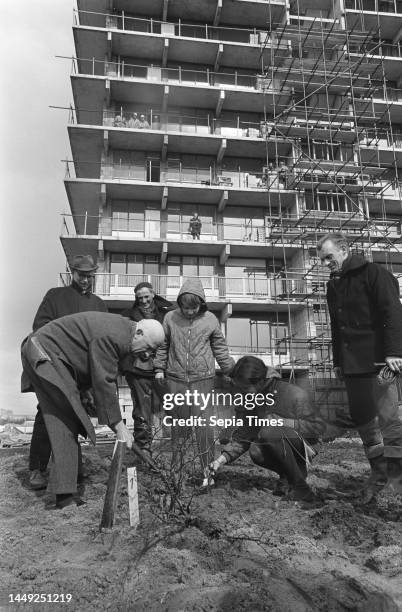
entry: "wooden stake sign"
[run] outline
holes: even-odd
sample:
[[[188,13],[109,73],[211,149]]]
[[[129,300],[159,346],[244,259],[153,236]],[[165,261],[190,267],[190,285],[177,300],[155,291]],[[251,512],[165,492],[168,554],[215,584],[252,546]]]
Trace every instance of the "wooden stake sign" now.
[[[135,467],[128,467],[127,470],[128,487],[129,509],[130,526],[137,527],[139,520],[138,490],[137,487],[137,473]]]
[[[120,440],[117,440],[114,448],[105,498],[102,517],[100,525],[100,530],[112,527],[114,522],[114,516],[117,504],[120,480],[126,447],[126,443]]]

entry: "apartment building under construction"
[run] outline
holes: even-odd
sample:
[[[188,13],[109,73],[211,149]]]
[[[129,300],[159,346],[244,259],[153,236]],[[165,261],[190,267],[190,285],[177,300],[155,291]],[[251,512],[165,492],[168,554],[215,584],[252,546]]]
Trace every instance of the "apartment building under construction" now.
[[[76,55],[72,62],[73,101],[68,126],[72,155],[65,181],[70,210],[65,216],[61,240],[68,260],[78,253],[91,253],[98,261],[95,290],[115,313],[132,303],[134,286],[142,280],[150,280],[159,294],[173,301],[184,278],[198,276],[204,285],[209,306],[219,319],[233,355],[255,354],[301,384],[309,382],[320,404],[330,410],[344,401],[342,386],[332,375],[330,336],[325,297],[326,272],[318,263],[315,242],[328,231],[342,231],[350,235],[354,249],[402,277],[401,227],[402,153],[402,0],[79,0],[73,27]],[[192,240],[188,222],[196,211],[202,222],[200,240]],[[129,394],[123,390],[122,404],[129,406]]]

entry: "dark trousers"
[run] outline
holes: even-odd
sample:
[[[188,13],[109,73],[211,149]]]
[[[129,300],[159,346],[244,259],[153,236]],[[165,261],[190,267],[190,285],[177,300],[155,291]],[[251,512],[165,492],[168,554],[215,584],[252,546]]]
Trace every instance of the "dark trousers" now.
[[[357,376],[345,376],[344,380],[348,398],[350,414],[353,421],[359,426],[367,424],[377,416],[377,406],[375,398],[375,391],[376,379],[375,375],[361,375]]]
[[[134,439],[140,448],[150,450],[152,442],[152,423],[153,415],[160,411],[160,404],[154,379],[150,377],[139,377],[132,373],[127,372],[125,376],[130,389],[131,395],[133,402]]]
[[[37,396],[44,422],[49,438],[52,452],[48,490],[56,494],[75,493],[77,489],[78,463],[79,452],[78,433],[84,433],[82,425],[67,398],[59,388],[39,376],[27,360],[23,360],[24,369],[27,373]],[[72,378],[71,384],[75,384],[67,367],[66,366],[62,377]]]
[[[396,383],[389,385],[379,385],[375,374],[368,377],[345,377],[345,384],[348,396],[349,408],[349,415],[343,415],[330,424],[331,435],[339,435],[346,429],[357,428],[363,440],[364,446],[375,446],[382,437],[384,446],[384,456],[402,458],[402,422],[399,417],[398,400],[398,393]],[[366,442],[360,430],[364,431],[369,423],[373,421],[378,416],[377,433],[372,426],[369,438]]]
[[[41,409],[40,405],[38,405],[34,423],[30,447],[29,460],[29,470],[32,471],[38,469],[42,471],[46,470],[50,459],[52,450],[50,441]],[[78,450],[79,454],[78,461],[78,476],[81,476],[83,471],[82,464],[82,455],[80,443],[78,444]]]
[[[38,469],[42,471],[46,470],[51,456],[51,446],[42,412],[40,406],[38,405],[34,423],[30,447],[29,460],[29,467],[30,471]]]
[[[261,466],[278,473],[281,478],[285,477],[292,486],[303,485],[307,475],[306,458],[303,439],[292,429],[285,427],[263,427],[260,431],[258,437],[258,441],[254,441],[250,446],[249,450],[250,456],[254,463]]]

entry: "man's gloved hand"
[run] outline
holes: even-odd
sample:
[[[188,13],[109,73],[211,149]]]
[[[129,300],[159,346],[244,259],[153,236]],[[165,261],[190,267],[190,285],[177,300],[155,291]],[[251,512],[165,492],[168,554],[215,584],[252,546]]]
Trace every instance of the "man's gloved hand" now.
[[[214,479],[218,470],[229,461],[226,456],[222,454],[219,458],[212,462],[210,464],[204,471],[204,479],[201,487],[205,487],[212,486],[216,483]]]
[[[165,381],[165,377],[164,372],[156,372],[155,375],[155,381],[156,385],[159,389],[159,392],[160,394],[165,387],[164,385]]]
[[[130,432],[126,426],[123,421],[121,421],[115,425],[115,431],[117,436],[117,440],[121,440],[121,441],[125,442],[128,449],[131,449],[134,441],[132,433]]]

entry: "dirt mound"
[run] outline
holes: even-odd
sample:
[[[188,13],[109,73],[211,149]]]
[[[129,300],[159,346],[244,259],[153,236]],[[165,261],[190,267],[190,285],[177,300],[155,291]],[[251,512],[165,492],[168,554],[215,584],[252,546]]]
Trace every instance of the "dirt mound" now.
[[[306,511],[271,494],[276,475],[252,465],[247,458],[223,469],[215,488],[205,495],[193,496],[187,516],[168,515],[160,503],[162,485],[156,476],[142,470],[138,473],[141,523],[137,531],[129,527],[127,492],[123,477],[114,531],[103,533],[98,531],[112,449],[110,445],[99,451],[84,446],[85,469],[88,475],[83,494],[87,504],[81,508],[71,507],[61,511],[45,510],[51,500],[47,493],[29,491],[26,450],[8,457],[0,457],[0,483],[4,494],[0,497],[2,557],[0,575],[3,588],[2,610],[40,610],[60,609],[56,604],[7,603],[9,593],[72,593],[68,610],[87,611],[211,612],[242,611],[306,612],[317,611],[397,612],[402,606],[401,569],[401,521],[395,521],[395,514],[401,510],[401,501],[394,497],[363,507],[353,498],[328,499],[321,508]],[[343,491],[353,491],[357,480],[363,481],[367,471],[358,444],[335,442],[324,447],[309,479],[325,500],[327,490],[342,487]]]

